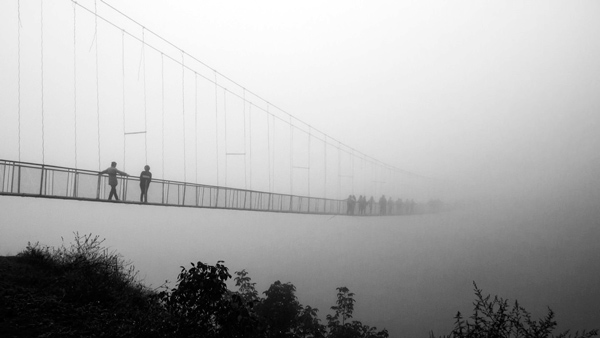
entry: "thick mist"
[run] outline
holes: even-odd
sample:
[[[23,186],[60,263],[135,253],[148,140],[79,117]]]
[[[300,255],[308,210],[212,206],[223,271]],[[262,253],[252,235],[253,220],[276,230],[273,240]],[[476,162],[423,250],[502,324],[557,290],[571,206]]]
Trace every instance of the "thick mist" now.
[[[555,310],[560,329],[592,329],[600,322],[600,313],[596,305],[600,299],[596,285],[600,275],[597,243],[600,238],[600,229],[597,191],[582,189],[577,192],[565,190],[542,195],[514,194],[512,198],[484,199],[457,204],[455,209],[437,214],[389,217],[318,216],[135,205],[127,205],[41,199],[2,196],[0,255],[17,254],[29,241],[60,246],[62,237],[67,244],[73,237],[72,232],[97,234],[106,239],[105,244],[133,262],[147,286],[157,287],[168,280],[172,286],[181,267],[197,261],[213,264],[222,259],[232,273],[246,268],[261,293],[277,280],[294,283],[300,303],[318,308],[323,319],[335,301],[335,287],[346,286],[356,294],[355,318],[366,324],[388,329],[391,336],[426,336],[431,329],[437,334],[449,333],[456,312],[470,313],[473,299],[473,281],[486,292],[515,300],[538,317],[544,315],[547,307]]]
[[[8,196],[0,196],[0,255],[15,255],[30,242],[56,246],[72,241],[73,232],[98,235],[137,267],[145,284],[156,288],[168,280],[172,286],[181,267],[200,260],[211,265],[222,259],[232,273],[246,268],[260,293],[277,280],[294,283],[300,303],[318,308],[323,320],[335,301],[336,287],[345,286],[356,294],[355,318],[369,325],[388,329],[391,337],[426,337],[431,329],[437,335],[450,332],[456,312],[471,313],[474,281],[485,292],[518,301],[535,316],[545,315],[548,305],[555,311],[560,330],[600,328],[600,247],[600,80],[600,1],[459,2],[433,1],[324,2],[238,1],[219,2],[177,1],[97,1],[99,13],[119,26],[94,19],[92,0],[27,2],[12,0],[0,4],[0,158],[102,171],[114,159],[122,170],[135,174],[148,164],[157,178],[287,193],[305,194],[312,178],[311,196],[344,199],[349,193],[411,198],[424,203],[429,198],[441,198],[448,209],[442,213],[393,217],[321,216],[105,203]],[[381,162],[373,164],[342,150],[334,139]],[[400,168],[397,180],[385,182],[385,166]],[[253,160],[225,153],[253,150]],[[109,9],[112,3],[143,26]],[[125,136],[145,128],[147,139]],[[236,90],[254,104],[235,98]],[[311,164],[310,174],[295,168]],[[162,122],[162,106],[168,118]]]

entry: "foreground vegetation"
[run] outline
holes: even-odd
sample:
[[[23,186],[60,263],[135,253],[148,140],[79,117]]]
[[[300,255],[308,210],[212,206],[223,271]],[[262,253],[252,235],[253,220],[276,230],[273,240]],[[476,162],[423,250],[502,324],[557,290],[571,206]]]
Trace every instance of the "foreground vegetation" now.
[[[75,234],[75,241],[68,246],[62,245],[59,249],[29,243],[25,250],[15,257],[0,257],[0,337],[258,337],[384,338],[389,336],[388,332],[364,324],[352,318],[355,302],[354,295],[347,287],[337,287],[337,303],[331,307],[332,313],[327,315],[323,324],[318,316],[318,309],[300,304],[295,294],[296,289],[293,284],[276,281],[260,296],[245,269],[235,273],[236,292],[227,288],[226,281],[232,277],[221,261],[213,266],[199,262],[188,268],[182,267],[175,288],[169,289],[149,290],[137,280],[135,268],[117,253],[105,248],[98,236]],[[485,297],[477,287],[474,314],[467,320],[459,313],[455,318],[455,329],[447,337],[550,337],[556,325],[552,311],[545,317],[537,321],[533,320],[527,311],[517,304],[512,309],[504,299]],[[598,335],[596,331],[571,334],[562,334],[556,337],[590,337]]]

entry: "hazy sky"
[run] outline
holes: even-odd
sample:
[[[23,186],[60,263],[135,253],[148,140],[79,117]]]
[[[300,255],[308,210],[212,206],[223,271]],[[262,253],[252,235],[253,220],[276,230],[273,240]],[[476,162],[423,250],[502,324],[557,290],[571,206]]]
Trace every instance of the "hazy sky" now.
[[[509,170],[519,166],[555,165],[559,162],[578,159],[574,152],[588,160],[596,152],[588,144],[599,145],[600,97],[600,24],[597,20],[600,4],[594,1],[502,1],[492,2],[470,1],[304,1],[295,3],[276,1],[195,2],[127,1],[117,6],[157,30],[187,51],[298,117],[319,127],[358,149],[399,167],[425,174],[444,177],[489,170],[488,166],[502,166]]]
[[[244,128],[240,121],[253,114],[254,189],[267,189],[267,173],[277,164],[276,190],[287,193],[288,142],[286,125],[270,126],[262,109],[286,118],[274,105],[359,151],[401,169],[443,180],[452,190],[445,197],[552,197],[550,203],[486,205],[495,212],[464,216],[460,213],[391,218],[366,218],[302,216],[140,206],[3,197],[5,210],[0,215],[2,253],[15,254],[30,240],[54,245],[71,231],[91,232],[107,238],[110,245],[133,261],[154,281],[173,277],[179,266],[192,261],[226,259],[233,269],[247,268],[263,290],[276,279],[297,284],[302,303],[319,306],[323,315],[334,300],[334,288],[343,282],[360,296],[361,319],[402,333],[411,328],[426,333],[434,322],[449,329],[455,310],[469,311],[472,280],[481,281],[486,292],[525,300],[543,312],[547,304],[570,316],[566,323],[576,329],[597,322],[596,266],[600,188],[600,1],[287,1],[97,0],[98,13],[121,27],[117,29],[99,20],[96,35],[93,15],[68,0],[43,1],[43,26],[39,1],[2,0],[0,8],[0,159],[17,160],[19,142],[23,161],[41,163],[41,48],[43,44],[45,161],[50,164],[73,166],[75,153],[80,169],[105,169],[112,159],[135,176],[145,165],[143,135],[124,139],[123,131],[142,131],[144,102],[148,111],[148,160],[157,178],[182,179],[182,144],[186,144],[189,157],[196,143],[202,147],[186,163],[188,180],[211,184],[224,181],[223,152],[240,150]],[[312,160],[314,193],[319,196],[319,159],[325,155],[315,138],[308,158],[300,131],[294,133],[295,164],[301,166]],[[327,149],[329,177],[327,194],[336,198],[337,154],[333,146]],[[199,73],[197,92],[194,88],[194,74],[178,65],[182,53],[151,35],[151,30],[185,51],[184,63]],[[247,93],[253,111],[234,96],[244,94],[223,75],[272,103],[271,107]],[[193,139],[194,91],[199,95],[199,142]],[[214,90],[212,70],[196,63],[190,55],[219,71],[218,82],[230,91]],[[277,161],[266,162],[268,141],[278,140]],[[232,179],[243,163],[233,157],[229,163],[231,185],[243,183]],[[106,2],[146,26],[146,31],[109,9]],[[161,64],[161,55],[122,32],[121,28],[166,53]],[[161,124],[161,78],[164,74],[166,122]],[[221,178],[215,176],[215,140],[219,140]],[[161,169],[161,128],[166,132],[165,170]],[[374,193],[366,179],[355,193]],[[21,91],[21,139],[18,134],[19,87]],[[95,72],[95,46],[99,46],[99,77]],[[297,192],[303,193],[301,170],[297,169]],[[185,85],[185,122],[182,116],[182,81]],[[94,0],[79,0],[81,5],[94,10]],[[389,314],[404,314],[402,327]],[[229,144],[224,148],[224,128],[229,128]],[[101,134],[102,150],[97,152],[97,134]],[[100,96],[99,126],[95,95]],[[386,318],[372,309],[386,309]]]
[[[267,1],[106,1],[155,33],[290,114],[358,150],[397,168],[450,181],[456,186],[482,186],[485,181],[505,188],[541,185],[566,179],[582,179],[600,169],[597,149],[600,144],[600,79],[600,4],[595,1],[450,1],[307,1],[297,2]],[[45,3],[46,63],[63,59],[65,69],[57,75],[66,88],[73,86],[72,81],[73,12],[70,1]],[[2,115],[14,114],[16,89],[15,85],[16,1],[5,1],[2,6],[2,44],[9,47],[2,54],[11,75],[2,80]],[[93,88],[94,18],[78,7],[78,87]],[[21,1],[22,34],[31,34],[32,43],[22,36],[22,67],[39,68],[39,2]],[[98,31],[102,72],[120,74],[121,33],[101,22]],[[103,1],[97,1],[98,12],[140,38],[143,30],[109,9]],[[132,42],[125,42],[129,60],[125,71],[140,82],[141,48]],[[146,56],[148,81],[158,86],[159,55],[148,48]],[[111,100],[101,90],[104,124],[110,112],[120,109],[120,102],[105,103]],[[93,108],[88,117],[79,116],[80,124],[90,123],[90,134],[95,133]],[[53,66],[46,64],[46,86],[51,87],[50,78]],[[62,31],[52,35],[52,24],[65,23]],[[123,155],[117,152],[104,156],[102,167],[112,158]],[[59,55],[51,52],[53,42],[64,48]],[[87,0],[79,3],[93,10],[95,2]],[[212,87],[206,87],[207,102],[214,93]],[[85,89],[79,89],[79,102],[84,102]],[[65,100],[70,103],[70,93],[65,88]],[[35,81],[40,75],[31,75],[36,94]],[[181,72],[174,65],[169,74]],[[114,87],[121,86],[116,74]],[[163,43],[162,50],[174,51]],[[194,81],[187,75],[188,87]],[[59,123],[46,127],[51,131]],[[31,134],[39,138],[37,129]]]

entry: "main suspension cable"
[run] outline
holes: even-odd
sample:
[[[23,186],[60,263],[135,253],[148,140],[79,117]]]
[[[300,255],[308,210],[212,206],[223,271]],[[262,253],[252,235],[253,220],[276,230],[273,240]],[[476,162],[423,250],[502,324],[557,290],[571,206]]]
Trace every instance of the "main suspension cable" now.
[[[193,56],[188,54],[188,57],[211,70],[216,74],[220,75],[221,77],[242,88],[242,86],[228,77],[218,72],[214,69]],[[105,0],[100,0],[106,5],[113,10],[140,26],[144,26],[138,22],[104,1]],[[386,165],[393,169],[393,170],[407,175],[425,178],[429,178],[424,176],[404,170],[392,166]],[[147,29],[151,33],[169,45],[170,45],[180,51],[181,49],[169,41],[152,31]],[[348,149],[352,149],[354,152],[359,153],[375,162],[383,164],[384,163],[361,152],[344,144]],[[292,117],[293,118],[306,125],[308,124],[298,119],[292,115],[273,105],[274,107],[278,109],[283,113]],[[252,95],[265,102],[267,101],[258,95],[250,91],[247,91]],[[104,18],[100,17],[106,22],[118,28],[118,26]],[[89,11],[87,8],[81,5],[76,0],[71,0],[76,4]],[[332,141],[340,143],[342,142],[328,136]],[[154,47],[151,47],[161,53],[161,51]],[[178,62],[169,56],[167,56],[176,62]],[[211,80],[201,75],[203,77],[209,81]],[[324,134],[326,134],[316,129],[315,130]],[[232,93],[233,94],[239,97],[239,95]],[[97,17],[99,15],[94,12]],[[273,116],[275,118],[281,119],[280,118]]]

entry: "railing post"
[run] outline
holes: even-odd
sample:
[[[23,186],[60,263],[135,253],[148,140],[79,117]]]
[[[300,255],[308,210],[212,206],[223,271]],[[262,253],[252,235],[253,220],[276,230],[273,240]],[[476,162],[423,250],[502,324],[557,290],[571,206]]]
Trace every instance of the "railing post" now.
[[[122,200],[125,201],[127,200],[127,193],[128,181],[130,181],[126,178],[124,178],[123,181],[124,181],[123,186],[123,193]]]
[[[76,198],[78,197],[78,182],[79,174],[76,170],[74,173],[74,180],[73,193],[73,197]]]
[[[219,195],[220,188],[218,187],[217,187],[215,203],[215,207],[218,207],[218,203]]]
[[[45,171],[44,166],[42,163],[41,171],[40,186],[40,190],[39,195],[42,195],[44,184],[44,177]]]
[[[69,184],[71,181],[71,176],[72,178],[71,171],[69,170],[67,170],[66,188],[65,193],[65,197],[72,197],[69,194],[71,193],[72,196],[71,190],[70,192],[69,188]]]
[[[101,179],[102,175],[100,173],[98,176],[97,186],[97,190],[96,199],[99,199],[100,197],[100,189]]]
[[[17,193],[21,194],[20,193],[21,179],[21,167],[19,164],[18,168],[18,172],[17,189]],[[13,169],[13,181],[14,179],[14,167]]]

